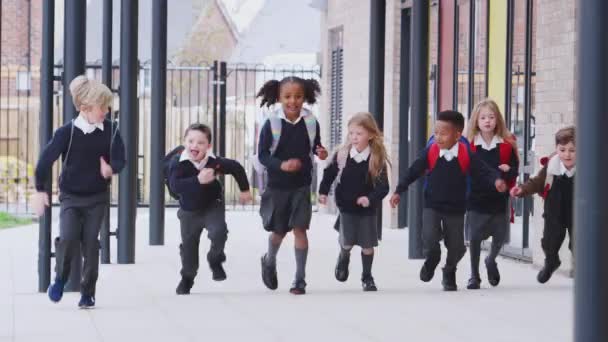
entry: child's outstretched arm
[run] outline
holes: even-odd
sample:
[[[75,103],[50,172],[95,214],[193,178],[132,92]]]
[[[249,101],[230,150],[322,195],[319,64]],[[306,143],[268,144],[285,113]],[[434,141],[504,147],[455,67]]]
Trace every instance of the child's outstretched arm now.
[[[396,189],[394,194],[391,196],[390,203],[393,208],[397,206],[400,201],[400,194],[407,190],[410,184],[412,183],[422,176],[428,168],[428,148],[426,148],[420,152],[417,158],[411,165],[404,175],[402,176]]]
[[[339,171],[337,160],[337,154],[336,152],[331,162],[324,170],[322,180],[319,187],[319,202],[322,204],[326,204],[327,199],[331,186],[336,178]]]
[[[328,151],[323,146],[321,142],[320,133],[320,126],[318,122],[317,121],[316,128],[316,134],[314,143],[312,147],[312,152],[320,158],[318,159],[324,160],[326,159],[328,155]]]
[[[240,202],[244,204],[252,200],[249,183],[246,172],[244,168],[238,161],[226,158],[220,158],[218,164],[220,167],[219,173],[220,172],[231,175],[234,177],[241,192],[240,197]]]
[[[56,130],[52,138],[43,149],[40,155],[35,171],[35,185],[37,192],[32,199],[33,208],[36,214],[40,216],[44,213],[45,207],[50,206],[50,201],[46,192],[45,193],[44,185],[49,176],[49,172],[54,162],[59,158],[61,154],[67,151],[71,132],[71,127],[67,125]]]
[[[113,134],[115,134],[112,140],[111,157],[110,165],[114,174],[119,173],[124,167],[126,163],[125,150],[125,146],[117,127]]]
[[[511,189],[511,196],[516,197],[523,197],[532,195],[536,193],[538,194],[542,194],[544,190],[544,186],[547,174],[547,168],[545,165],[538,173],[538,174],[530,178],[523,184],[517,186]]]
[[[281,167],[282,161],[279,159],[271,155],[270,149],[272,145],[272,139],[273,139],[271,127],[269,119],[267,120],[263,126],[260,132],[258,147],[258,158],[262,165],[269,169],[273,171],[281,171]]]

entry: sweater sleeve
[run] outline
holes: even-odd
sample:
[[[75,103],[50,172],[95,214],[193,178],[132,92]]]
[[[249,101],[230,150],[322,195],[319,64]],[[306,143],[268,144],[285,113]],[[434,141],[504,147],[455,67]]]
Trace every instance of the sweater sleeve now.
[[[35,172],[35,186],[37,191],[44,191],[44,184],[47,180],[53,164],[61,155],[67,151],[71,133],[71,125],[65,125],[56,130],[52,138],[43,149],[40,155]]]
[[[500,177],[500,172],[496,168],[496,170],[491,167],[485,162],[475,153],[471,153],[471,177],[477,178],[486,183],[490,187],[495,187],[495,183]]]
[[[110,164],[112,168],[114,174],[119,173],[124,167],[126,163],[125,152],[125,148],[124,143],[118,130],[116,127],[115,135],[112,142],[112,151]]]
[[[232,175],[235,179],[241,192],[248,191],[250,187],[246,172],[242,165],[238,161],[226,158],[222,158],[218,160],[221,168],[220,172],[227,174]]]
[[[374,182],[374,188],[368,195],[370,202],[375,203],[381,202],[388,193],[389,191],[389,184],[387,172],[387,165],[385,164],[378,177]]]
[[[258,156],[260,163],[270,170],[277,171],[281,171],[281,160],[271,155],[270,149],[272,145],[272,139],[273,139],[270,122],[267,119],[261,130],[259,139],[258,148]]]
[[[411,165],[404,175],[400,179],[399,183],[395,191],[395,193],[399,194],[407,190],[410,184],[412,183],[422,176],[428,168],[428,148],[426,148],[420,152],[417,158]]]
[[[502,173],[502,178],[508,180],[517,178],[519,174],[519,161],[517,148],[513,147],[509,164],[510,168],[509,172]]]
[[[519,197],[523,197],[531,195],[537,193],[541,194],[544,190],[544,185],[546,180],[547,172],[547,168],[545,165],[538,173],[538,174],[528,179],[525,183],[521,185],[522,192]]]
[[[324,169],[323,174],[322,180],[319,187],[319,194],[323,195],[327,195],[329,193],[331,186],[335,180],[339,171],[337,160],[337,154],[336,152],[330,164]]]
[[[169,176],[169,183],[171,187],[177,194],[181,194],[191,192],[195,192],[200,190],[201,185],[198,181],[198,176],[183,177],[183,172],[180,168],[180,163],[176,162],[171,166]]]

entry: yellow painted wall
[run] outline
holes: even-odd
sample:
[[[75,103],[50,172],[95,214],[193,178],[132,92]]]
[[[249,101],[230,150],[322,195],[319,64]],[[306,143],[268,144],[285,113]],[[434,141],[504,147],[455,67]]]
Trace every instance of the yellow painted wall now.
[[[504,116],[505,104],[506,64],[507,51],[506,50],[507,26],[507,0],[490,0],[489,45],[488,86],[489,97],[495,100]]]

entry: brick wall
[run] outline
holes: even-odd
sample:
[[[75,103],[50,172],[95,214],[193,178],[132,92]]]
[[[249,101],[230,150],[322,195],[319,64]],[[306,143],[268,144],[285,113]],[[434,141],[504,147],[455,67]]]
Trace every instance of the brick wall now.
[[[536,9],[538,24],[536,43],[536,104],[534,115],[536,116],[536,136],[535,149],[538,157],[547,155],[554,150],[554,132],[564,126],[574,123],[576,103],[575,92],[575,87],[577,80],[576,67],[577,29],[576,20],[577,2],[568,0],[538,0]],[[531,240],[531,246],[534,252],[534,264],[542,264],[543,260],[542,250],[540,246],[540,239],[542,235],[542,201],[536,201],[535,216],[531,221],[533,232]],[[571,258],[567,248],[567,241],[562,248],[561,254],[563,266],[569,266]]]

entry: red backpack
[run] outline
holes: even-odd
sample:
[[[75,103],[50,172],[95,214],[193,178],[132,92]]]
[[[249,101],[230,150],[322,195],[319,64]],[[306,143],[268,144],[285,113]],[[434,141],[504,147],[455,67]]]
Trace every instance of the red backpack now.
[[[470,167],[470,161],[469,148],[464,142],[460,141],[458,143],[458,155],[457,159],[460,165],[461,169],[464,174],[468,174]],[[440,154],[440,148],[436,143],[432,143],[430,147],[427,156],[428,166],[428,172],[431,172],[435,167]]]

